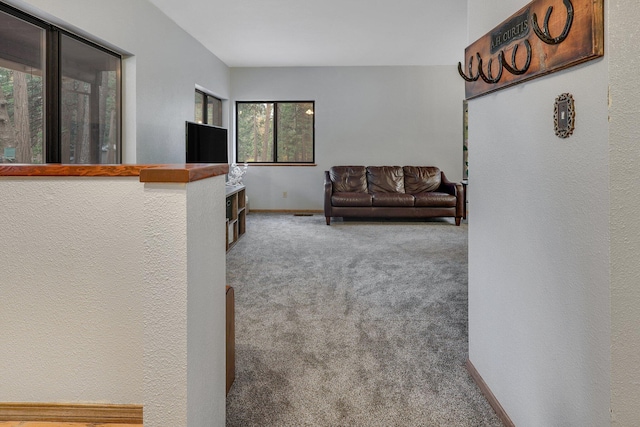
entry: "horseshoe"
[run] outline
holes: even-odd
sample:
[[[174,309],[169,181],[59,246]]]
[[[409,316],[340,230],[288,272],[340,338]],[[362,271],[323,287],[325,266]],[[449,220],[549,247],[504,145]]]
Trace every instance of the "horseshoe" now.
[[[552,45],[559,44],[565,40],[569,33],[572,23],[574,15],[574,9],[571,0],[562,0],[567,10],[567,19],[562,33],[557,37],[551,37],[548,26],[550,16],[553,10],[553,6],[549,6],[545,16],[543,30],[540,29],[537,19],[537,15],[533,12],[532,19],[533,29],[536,34],[544,43]]]
[[[494,78],[492,75],[491,69],[493,58],[489,58],[487,74],[485,75],[483,70],[482,63],[482,59],[479,53],[477,53],[478,61],[479,62],[478,67],[478,72],[483,81],[489,84],[493,84],[498,83],[502,76],[503,70],[503,64],[504,60],[502,51],[498,54],[499,70],[498,75]]]
[[[462,70],[462,66],[460,62],[458,64],[458,71],[462,78],[468,82],[472,82],[477,80],[479,77],[479,71],[474,77],[472,71],[472,66],[474,57],[472,56],[471,55],[468,66],[469,74],[472,77],[468,77]]]
[[[502,65],[506,68],[509,73],[516,75],[521,75],[525,73],[528,69],[530,65],[532,56],[532,52],[530,42],[525,38],[524,44],[527,50],[527,59],[525,64],[522,69],[518,69],[516,63],[516,55],[519,44],[516,44],[512,52],[511,64],[507,63],[506,59],[504,57],[504,51],[502,58]]]

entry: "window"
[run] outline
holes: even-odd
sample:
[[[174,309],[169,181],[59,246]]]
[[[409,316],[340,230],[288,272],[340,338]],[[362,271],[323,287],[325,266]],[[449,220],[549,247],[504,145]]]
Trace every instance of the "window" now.
[[[33,163],[44,163],[44,139],[45,135],[44,106],[44,95],[45,45],[46,33],[44,29],[5,13],[0,8],[0,162]]]
[[[314,132],[315,114],[314,101],[294,102],[236,102],[236,150],[238,163],[258,162],[263,163],[314,163]]]
[[[0,162],[33,163],[121,163],[121,56],[8,6],[0,3]]]
[[[60,34],[61,90],[60,107],[61,135],[61,163],[104,163],[111,164],[120,162],[119,124],[120,83],[120,58],[89,45],[75,38]]]
[[[195,90],[195,121],[199,123],[215,125],[221,127],[222,125],[222,100],[216,97],[199,90]]]

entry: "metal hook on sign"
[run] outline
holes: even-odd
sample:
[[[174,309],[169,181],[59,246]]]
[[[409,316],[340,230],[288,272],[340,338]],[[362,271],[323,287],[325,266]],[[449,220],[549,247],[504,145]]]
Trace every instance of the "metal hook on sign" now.
[[[536,34],[544,43],[552,45],[559,44],[565,40],[569,33],[572,23],[574,15],[574,9],[571,0],[562,0],[567,10],[567,19],[563,30],[559,37],[551,37],[548,25],[549,23],[549,19],[553,10],[553,6],[548,7],[545,17],[543,30],[540,29],[537,19],[537,15],[533,12],[532,19],[533,29]]]
[[[525,38],[524,44],[527,50],[527,59],[525,64],[522,69],[518,69],[516,63],[516,56],[517,50],[519,45],[517,43],[514,47],[512,53],[511,64],[507,63],[506,59],[504,57],[504,53],[503,51],[502,64],[511,74],[518,75],[524,74],[528,69],[530,65],[532,56],[531,43]]]
[[[490,58],[487,65],[487,74],[484,73],[482,63],[482,59],[479,53],[477,53],[478,61],[479,62],[478,66],[478,70],[479,74],[483,81],[489,84],[493,84],[498,83],[502,76],[503,70],[503,55],[502,50],[498,55],[499,71],[496,77],[494,78],[491,71],[493,58]]]
[[[468,68],[469,74],[471,77],[467,76],[462,70],[462,66],[460,62],[458,64],[458,71],[462,78],[468,82],[472,82],[477,80],[479,77],[479,71],[474,77],[472,70],[473,61],[474,57],[472,56],[471,56],[469,61]]]

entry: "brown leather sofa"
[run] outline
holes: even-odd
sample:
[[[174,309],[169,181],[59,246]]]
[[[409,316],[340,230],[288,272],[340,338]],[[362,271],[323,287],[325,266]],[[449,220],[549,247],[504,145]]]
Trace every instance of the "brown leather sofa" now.
[[[411,218],[454,217],[456,225],[460,225],[463,214],[464,198],[462,183],[449,182],[440,168],[429,166],[332,166],[329,171],[325,171],[325,183],[324,211],[327,225],[330,225],[331,217],[380,217]]]

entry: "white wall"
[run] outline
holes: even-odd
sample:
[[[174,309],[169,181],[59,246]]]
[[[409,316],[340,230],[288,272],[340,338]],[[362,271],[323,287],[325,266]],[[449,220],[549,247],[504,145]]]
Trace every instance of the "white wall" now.
[[[143,185],[133,178],[76,178],[71,181],[57,178],[4,178],[0,180],[0,192],[4,195],[0,207],[0,233],[3,237],[0,244],[0,326],[2,333],[0,352],[0,401],[37,402],[101,402],[142,404],[143,400],[143,266],[140,262],[143,250],[142,193]]]
[[[132,56],[125,60],[124,93],[126,109],[124,119],[123,145],[124,163],[179,163],[185,161],[185,146],[184,121],[194,119],[194,93],[196,85],[203,87],[222,98],[229,99],[229,68],[179,27],[158,9],[146,0],[55,0],[6,0],[11,4],[110,47]]]
[[[315,155],[317,167],[250,166],[244,181],[252,209],[321,210],[323,206],[323,192],[322,187],[324,171],[334,165],[434,165],[443,169],[450,180],[462,179],[462,101],[464,97],[464,86],[454,66],[436,66],[432,67],[320,67],[298,68],[231,68],[232,109],[235,101],[300,100],[314,100],[316,116]],[[283,198],[283,192],[287,192],[287,199]]]
[[[145,275],[144,279],[145,297],[143,301],[144,313],[144,426],[223,426],[225,422],[226,371],[225,366],[225,265],[224,176],[186,184],[145,184],[145,250],[144,255]]]
[[[610,306],[610,173],[608,115],[608,60],[604,58],[473,100],[469,104],[470,219],[469,234],[469,358],[517,426],[603,426],[610,424],[610,348],[611,329]],[[476,40],[526,4],[526,0],[469,1],[469,42]],[[567,140],[554,135],[553,110],[555,97],[567,91],[575,97],[576,125],[574,134]]]
[[[640,222],[637,218],[640,207],[640,171],[638,165],[640,158],[640,84],[638,75],[628,71],[640,68],[640,46],[637,42],[640,32],[637,19],[640,15],[640,3],[621,0],[610,0],[609,5],[609,22],[613,30],[609,34],[609,79],[611,90],[609,137],[611,169],[610,173],[611,281],[611,310],[612,318],[611,357],[612,361],[611,378],[611,395],[612,426],[640,425],[640,357],[640,279],[640,264],[637,257],[640,252]]]
[[[0,324],[3,332],[0,353],[0,401],[35,402],[94,402],[144,404],[144,426],[223,426],[225,421],[225,266],[224,175],[187,184],[141,184],[137,177],[97,178],[70,177],[22,178],[1,177],[0,187],[5,203],[0,204],[0,231],[4,237],[0,242],[4,262],[0,266]]]
[[[225,184],[224,175],[208,180],[198,181],[188,185],[187,202],[187,235],[188,307],[188,349],[188,426],[224,426],[226,421],[226,242],[225,238],[226,228]],[[167,425],[165,420],[157,426]]]

